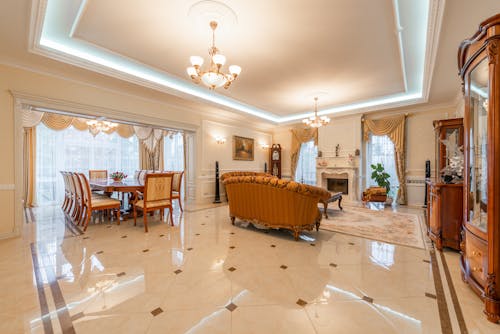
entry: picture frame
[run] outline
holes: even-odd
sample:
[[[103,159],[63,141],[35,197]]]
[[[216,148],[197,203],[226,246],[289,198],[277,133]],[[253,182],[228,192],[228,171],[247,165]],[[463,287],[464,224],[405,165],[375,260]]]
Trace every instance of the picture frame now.
[[[249,138],[233,135],[233,160],[252,161],[254,160],[254,138]]]

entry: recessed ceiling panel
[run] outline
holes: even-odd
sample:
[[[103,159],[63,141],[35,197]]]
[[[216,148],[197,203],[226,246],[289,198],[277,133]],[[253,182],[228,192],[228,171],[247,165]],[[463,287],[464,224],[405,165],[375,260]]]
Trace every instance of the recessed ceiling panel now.
[[[228,29],[222,25],[216,32],[216,45],[227,58],[227,63],[241,66],[243,70],[240,76],[226,92],[221,88],[218,92],[254,106],[283,116],[311,110],[313,105],[312,92],[325,91],[329,93],[319,101],[320,108],[375,98],[404,91],[404,85],[392,1],[354,0],[320,0],[314,1],[292,0],[254,1],[234,0],[225,2],[237,13],[238,24]],[[211,32],[208,26],[203,29],[195,25],[188,13],[190,6],[198,1],[177,0],[173,1],[159,0],[88,0],[73,36],[189,81],[186,70],[191,55],[199,55],[207,59],[211,38]]]

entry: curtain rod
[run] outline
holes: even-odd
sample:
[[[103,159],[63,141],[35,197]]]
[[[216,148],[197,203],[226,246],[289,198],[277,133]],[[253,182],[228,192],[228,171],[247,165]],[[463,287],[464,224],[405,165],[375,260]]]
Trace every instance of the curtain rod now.
[[[161,127],[149,124],[133,122],[129,121],[113,119],[101,116],[94,116],[65,111],[42,107],[33,106],[28,104],[29,109],[41,112],[45,112],[68,116],[81,118],[88,119],[103,120],[110,121],[116,123],[124,124],[134,126],[143,126],[150,127],[154,129],[158,129],[183,133],[187,131],[179,129],[165,127]]]

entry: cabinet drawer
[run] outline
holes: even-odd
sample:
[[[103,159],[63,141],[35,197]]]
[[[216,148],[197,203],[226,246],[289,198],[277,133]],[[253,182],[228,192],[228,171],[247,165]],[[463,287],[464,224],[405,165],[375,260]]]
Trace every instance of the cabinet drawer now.
[[[477,282],[484,286],[486,282],[487,268],[487,244],[481,239],[477,237],[471,233],[466,229],[466,239],[465,244],[466,252],[466,260],[469,272],[470,275],[475,278]]]

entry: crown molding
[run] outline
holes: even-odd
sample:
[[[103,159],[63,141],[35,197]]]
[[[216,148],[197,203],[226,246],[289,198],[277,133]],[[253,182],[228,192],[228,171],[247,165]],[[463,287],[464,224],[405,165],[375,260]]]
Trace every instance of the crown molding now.
[[[429,0],[429,9],[428,18],[427,35],[424,69],[422,95],[426,102],[428,101],[435,65],[440,38],[446,0]]]

